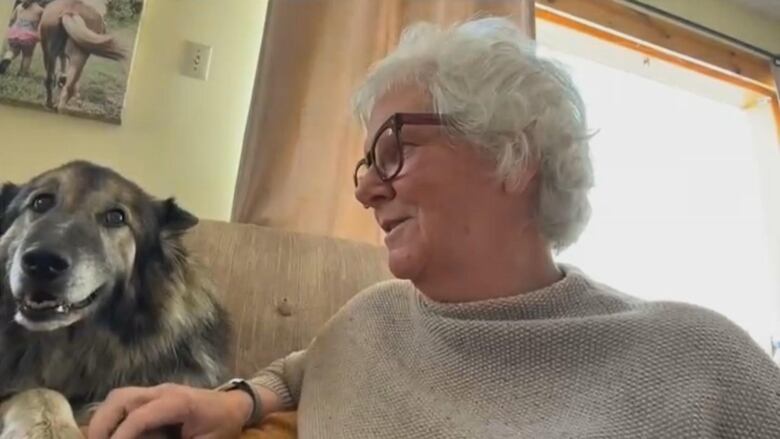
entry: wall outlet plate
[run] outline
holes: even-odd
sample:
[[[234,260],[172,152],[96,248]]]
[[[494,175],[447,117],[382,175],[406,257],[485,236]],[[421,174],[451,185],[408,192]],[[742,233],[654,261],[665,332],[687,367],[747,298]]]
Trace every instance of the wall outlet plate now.
[[[189,41],[185,41],[184,54],[182,60],[181,73],[186,76],[201,80],[207,80],[208,78],[212,52],[213,47]]]

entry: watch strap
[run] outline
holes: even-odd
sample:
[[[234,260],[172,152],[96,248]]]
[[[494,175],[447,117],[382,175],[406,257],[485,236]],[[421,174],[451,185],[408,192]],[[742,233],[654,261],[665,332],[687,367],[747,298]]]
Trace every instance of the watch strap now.
[[[235,378],[218,387],[217,390],[226,392],[228,391],[239,390],[245,392],[250,396],[253,405],[251,413],[242,428],[246,428],[258,425],[262,418],[262,402],[254,386],[245,379]]]

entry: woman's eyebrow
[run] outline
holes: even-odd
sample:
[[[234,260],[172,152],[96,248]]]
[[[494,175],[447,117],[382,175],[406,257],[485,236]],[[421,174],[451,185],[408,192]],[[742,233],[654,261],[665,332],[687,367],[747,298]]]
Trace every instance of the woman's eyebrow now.
[[[400,131],[400,135],[402,139],[410,138],[413,139],[418,139],[432,137],[439,133],[441,127],[432,125],[413,125],[409,124],[407,125],[403,125]]]

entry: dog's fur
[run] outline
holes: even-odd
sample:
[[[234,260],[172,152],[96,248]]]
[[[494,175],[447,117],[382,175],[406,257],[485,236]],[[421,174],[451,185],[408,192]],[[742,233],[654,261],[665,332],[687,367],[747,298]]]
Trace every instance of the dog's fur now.
[[[38,414],[18,407],[44,400],[56,407],[51,424],[68,412],[56,400],[57,392],[67,398],[79,418],[91,403],[100,402],[111,389],[128,385],[143,386],[172,382],[213,388],[225,379],[228,341],[231,331],[227,315],[215,296],[211,286],[184,249],[180,236],[198,220],[178,206],[173,199],[157,200],[110,169],[85,162],[74,162],[44,173],[21,186],[6,183],[0,191],[0,401],[6,400],[0,410],[0,428],[27,428]],[[124,222],[119,222],[118,211],[124,212]],[[56,310],[56,304],[65,304],[66,309]]]

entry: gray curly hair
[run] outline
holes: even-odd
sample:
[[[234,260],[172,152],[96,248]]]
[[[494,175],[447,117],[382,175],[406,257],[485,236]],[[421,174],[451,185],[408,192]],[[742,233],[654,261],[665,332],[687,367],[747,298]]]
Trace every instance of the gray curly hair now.
[[[584,102],[567,72],[554,61],[537,56],[533,43],[509,19],[493,17],[478,19],[444,29],[427,23],[413,24],[403,32],[399,45],[392,53],[375,65],[355,94],[352,103],[353,111],[365,128],[376,100],[395,87],[412,84],[421,86],[430,93],[435,113],[448,115],[450,135],[462,138],[479,147],[495,159],[499,176],[506,178],[523,171],[530,160],[539,164],[540,190],[537,214],[542,233],[554,250],[561,251],[576,241],[590,218],[590,205],[587,195],[593,184]]]

